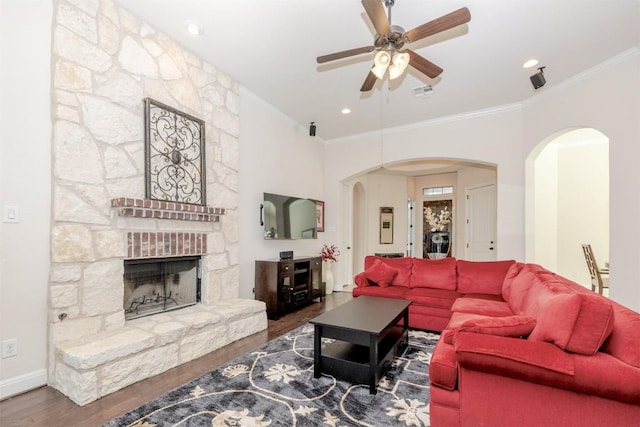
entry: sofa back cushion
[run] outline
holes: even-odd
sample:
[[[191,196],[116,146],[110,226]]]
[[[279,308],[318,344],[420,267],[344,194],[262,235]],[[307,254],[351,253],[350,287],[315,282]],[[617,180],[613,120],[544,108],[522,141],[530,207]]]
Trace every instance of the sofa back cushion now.
[[[614,324],[614,311],[611,302],[605,298],[594,293],[588,293],[578,292],[563,282],[567,280],[557,276],[553,281],[539,282],[531,289],[527,314],[536,317],[536,326],[529,337],[530,340],[550,342],[567,351],[585,355],[593,355],[598,351],[611,332]]]
[[[409,287],[410,280],[412,269],[412,257],[392,258],[388,258],[373,256],[365,256],[365,271],[372,266],[377,259],[386,265],[397,271],[397,273],[390,284],[396,286]]]
[[[456,290],[456,259],[451,257],[436,260],[416,258],[413,258],[413,264],[410,285],[411,288],[418,288],[416,287],[428,288],[452,290]]]
[[[505,275],[502,286],[502,299],[508,302],[511,297],[511,286],[514,280],[520,273],[525,264],[520,262],[516,262],[511,265]]]
[[[605,342],[601,350],[603,352],[611,355],[634,367],[640,368],[640,328],[640,313],[635,312],[619,304],[612,302],[615,315],[615,320],[611,334]]]
[[[464,294],[481,294],[502,295],[502,290],[503,284],[506,274],[509,269],[515,262],[514,260],[500,261],[480,262],[457,260],[457,291]]]
[[[543,283],[548,279],[553,279],[555,275],[537,264],[525,264],[507,286],[503,282],[503,294],[506,294],[506,300],[514,313],[522,315],[535,315],[535,310],[530,307],[532,304],[536,304],[535,294],[531,294],[530,290]]]

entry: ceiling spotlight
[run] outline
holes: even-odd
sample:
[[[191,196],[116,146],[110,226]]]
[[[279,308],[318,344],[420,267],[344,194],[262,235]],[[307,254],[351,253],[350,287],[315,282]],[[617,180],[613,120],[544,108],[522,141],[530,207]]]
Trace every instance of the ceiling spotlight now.
[[[310,124],[309,133],[310,136],[316,136],[316,127],[315,122],[311,122]]]
[[[194,36],[198,36],[202,34],[203,30],[202,26],[198,23],[194,21],[186,21],[185,24],[185,28],[188,33]]]
[[[539,71],[530,77],[531,82],[534,88],[534,89],[538,89],[543,86],[545,85],[546,81],[543,71],[545,67],[539,67],[538,69]]]
[[[350,114],[352,110],[347,107],[346,107],[341,110],[341,113],[347,115],[345,114]]]
[[[537,65],[540,62],[536,59],[529,59],[521,66],[526,69],[531,68]]]

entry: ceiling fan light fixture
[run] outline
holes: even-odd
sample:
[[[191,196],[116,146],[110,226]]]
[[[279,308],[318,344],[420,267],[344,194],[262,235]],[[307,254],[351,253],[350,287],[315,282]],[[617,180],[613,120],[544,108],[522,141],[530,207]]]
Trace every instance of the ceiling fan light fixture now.
[[[383,79],[385,73],[387,68],[387,66],[382,67],[375,65],[371,70],[372,73],[379,79]]]
[[[389,75],[392,80],[398,77],[403,74],[409,64],[410,58],[409,54],[405,52],[398,52],[393,55],[392,64],[389,68]]]
[[[391,61],[391,57],[389,53],[387,51],[381,50],[376,53],[374,60],[375,65],[379,67],[383,67],[385,68],[389,65]]]
[[[390,80],[393,80],[402,75],[402,74],[404,70],[400,67],[394,64],[392,64],[389,68],[389,76]]]
[[[391,61],[391,55],[387,51],[381,50],[376,53],[374,60],[374,66],[371,71],[378,79],[382,79]]]

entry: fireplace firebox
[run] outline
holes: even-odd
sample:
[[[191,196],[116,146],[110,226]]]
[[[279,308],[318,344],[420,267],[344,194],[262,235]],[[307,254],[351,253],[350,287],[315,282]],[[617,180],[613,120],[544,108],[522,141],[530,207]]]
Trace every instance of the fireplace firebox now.
[[[200,256],[186,256],[188,257],[124,260],[124,303],[125,319],[132,319],[193,305],[200,302],[201,275]]]

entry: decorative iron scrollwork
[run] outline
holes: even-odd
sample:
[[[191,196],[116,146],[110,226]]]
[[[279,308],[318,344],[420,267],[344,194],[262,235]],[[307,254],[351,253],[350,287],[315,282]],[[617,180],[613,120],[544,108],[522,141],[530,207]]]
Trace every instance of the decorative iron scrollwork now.
[[[206,204],[205,155],[205,125],[203,121],[150,98],[145,98],[144,102],[145,108],[146,197],[150,199],[202,205]]]

